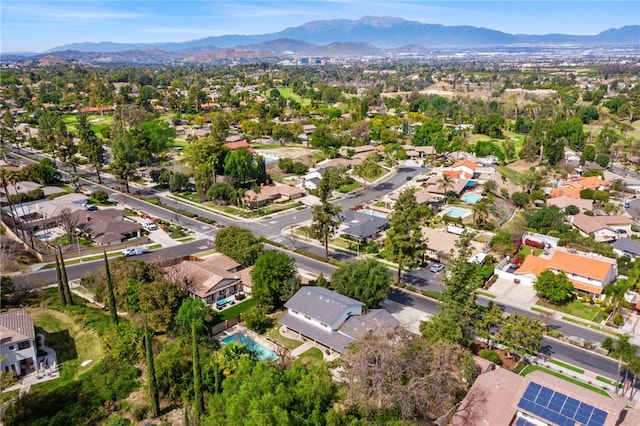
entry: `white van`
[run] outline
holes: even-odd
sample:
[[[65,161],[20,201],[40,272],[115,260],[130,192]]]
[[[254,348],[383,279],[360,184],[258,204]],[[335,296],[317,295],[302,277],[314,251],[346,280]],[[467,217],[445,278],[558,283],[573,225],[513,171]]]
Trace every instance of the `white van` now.
[[[153,221],[149,220],[145,220],[143,223],[143,227],[147,230],[151,231],[159,229],[158,228],[157,226]]]

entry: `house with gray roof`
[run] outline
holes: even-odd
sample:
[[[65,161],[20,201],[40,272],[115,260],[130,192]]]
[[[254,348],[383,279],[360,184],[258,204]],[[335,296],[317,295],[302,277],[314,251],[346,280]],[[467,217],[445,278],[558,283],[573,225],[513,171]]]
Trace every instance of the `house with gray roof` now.
[[[339,215],[340,220],[342,223],[342,227],[339,232],[350,237],[361,241],[371,238],[375,238],[383,231],[388,228],[389,224],[385,218],[375,216],[352,210],[344,210]]]
[[[5,372],[15,372],[16,375],[26,374],[35,370],[37,363],[37,354],[35,328],[32,320],[25,309],[23,308],[0,313],[0,368]]]
[[[627,255],[633,258],[640,256],[640,241],[634,239],[623,237],[615,241],[612,245],[614,252],[619,256],[623,256]]]
[[[287,312],[280,322],[289,331],[293,332],[326,348],[330,351],[341,353],[346,352],[348,346],[367,333],[378,333],[382,331],[387,331],[399,326],[399,322],[383,309],[374,309],[364,312],[365,304],[354,299],[339,294],[326,288],[317,286],[304,286],[294,294],[285,305]]]

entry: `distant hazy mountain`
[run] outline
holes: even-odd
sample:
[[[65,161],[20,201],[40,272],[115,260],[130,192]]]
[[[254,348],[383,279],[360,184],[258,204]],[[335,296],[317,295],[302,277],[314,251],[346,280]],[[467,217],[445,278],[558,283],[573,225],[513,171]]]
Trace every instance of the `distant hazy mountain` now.
[[[306,43],[316,45],[326,45],[334,43],[366,43],[379,48],[391,49],[410,44],[428,48],[441,47],[466,47],[503,46],[519,44],[565,43],[594,44],[602,44],[611,43],[640,45],[640,25],[632,25],[608,30],[594,36],[584,36],[557,34],[541,35],[515,35],[489,29],[469,26],[447,26],[410,21],[399,18],[366,16],[358,20],[349,20],[345,19],[313,21],[298,27],[292,27],[276,33],[257,35],[230,35],[205,38],[191,41],[170,43],[144,43],[126,44],[109,42],[93,43],[78,43],[57,47],[48,52],[54,52],[70,50],[84,52],[115,52],[152,49],[174,52],[186,50],[193,52],[219,49],[237,48],[241,46],[258,45],[277,40],[286,40],[293,45],[297,43]]]

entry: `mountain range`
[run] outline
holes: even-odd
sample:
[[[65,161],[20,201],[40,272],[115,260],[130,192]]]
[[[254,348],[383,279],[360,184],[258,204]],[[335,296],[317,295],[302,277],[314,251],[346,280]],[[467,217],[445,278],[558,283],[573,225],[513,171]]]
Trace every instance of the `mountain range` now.
[[[605,31],[595,35],[578,35],[558,34],[536,35],[510,34],[490,29],[470,26],[447,26],[421,23],[400,18],[366,16],[357,20],[340,19],[312,21],[297,27],[291,27],[279,32],[256,35],[227,35],[182,42],[150,43],[75,43],[57,47],[48,51],[66,59],[96,60],[105,62],[118,61],[133,52],[140,58],[151,56],[160,62],[186,61],[191,62],[209,62],[208,58],[235,58],[280,57],[284,55],[313,56],[354,56],[371,55],[380,56],[415,52],[423,48],[427,51],[435,49],[465,49],[562,45],[576,45],[588,47],[607,45],[629,45],[640,48],[640,25],[632,25]],[[30,57],[36,59],[46,54],[41,54]]]

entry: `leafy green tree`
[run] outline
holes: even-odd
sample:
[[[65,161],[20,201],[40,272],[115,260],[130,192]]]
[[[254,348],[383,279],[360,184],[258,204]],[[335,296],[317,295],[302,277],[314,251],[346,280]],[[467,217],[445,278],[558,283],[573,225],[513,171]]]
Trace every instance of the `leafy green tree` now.
[[[110,171],[121,181],[125,183],[126,191],[130,193],[129,186],[129,182],[136,174],[139,163],[139,153],[133,140],[130,136],[126,133],[112,141],[111,146],[112,160],[109,166]]]
[[[608,167],[610,160],[610,156],[606,154],[602,153],[598,153],[595,157],[595,162],[599,165],[604,168],[608,168]]]
[[[169,187],[171,192],[180,192],[184,191],[188,188],[189,184],[189,176],[183,173],[179,172],[175,172],[170,175],[169,182]]]
[[[36,163],[29,164],[22,169],[21,174],[24,179],[40,183],[42,185],[49,185],[55,183],[60,176],[56,165],[50,158],[45,158]]]
[[[256,184],[265,183],[263,182],[258,182],[257,164],[253,155],[247,149],[242,148],[234,150],[225,157],[224,166],[225,175],[231,180],[232,185],[236,188],[246,188]]]
[[[490,344],[491,330],[494,328],[500,328],[504,322],[503,310],[497,305],[490,301],[487,307],[479,311],[479,314],[476,319],[475,327],[475,331],[478,336],[486,339],[488,344]]]
[[[427,209],[416,202],[415,194],[412,189],[407,189],[401,193],[395,204],[393,213],[389,218],[389,227],[385,241],[385,249],[388,254],[389,259],[398,264],[397,275],[397,282],[400,283],[402,269],[413,264],[417,256],[424,248],[426,242],[422,234],[422,226],[428,213]]]
[[[15,290],[15,286],[12,277],[7,275],[2,275],[0,278],[0,306],[6,307],[8,305],[10,297]]]
[[[586,162],[594,161],[596,156],[596,148],[595,146],[591,144],[586,144],[581,155],[581,163],[583,164]]]
[[[298,289],[300,285],[296,271],[295,260],[285,253],[271,250],[260,253],[251,271],[251,278],[253,286],[252,291],[252,297],[256,299],[259,305],[275,309],[280,309],[284,304]]]
[[[530,200],[529,194],[525,192],[514,192],[511,196],[511,200],[516,207],[522,208],[529,204]]]
[[[609,284],[604,288],[604,292],[608,297],[609,303],[613,305],[613,310],[611,314],[611,318],[614,318],[618,312],[619,306],[623,301],[627,291],[631,289],[631,283],[625,279],[621,279],[615,283]]]
[[[324,244],[325,250],[325,259],[329,259],[329,240],[334,233],[339,228],[340,221],[338,216],[341,210],[339,206],[334,206],[329,202],[329,198],[334,187],[331,179],[325,172],[317,187],[320,204],[315,205],[312,210],[312,216],[311,233],[313,237]]]
[[[167,150],[170,142],[176,137],[175,131],[166,121],[156,120],[152,120],[139,123],[131,131],[129,137],[133,139],[140,160],[144,161],[147,165],[151,164],[157,155]]]
[[[255,425],[321,425],[326,424],[324,416],[339,399],[337,385],[332,379],[328,368],[322,363],[312,363],[295,360],[288,369],[281,369],[268,363],[254,361],[245,354],[238,359],[234,373],[225,378],[222,394],[224,405],[220,413],[212,413],[206,420],[207,424],[224,424],[232,426]]]
[[[533,288],[545,299],[555,304],[561,304],[572,298],[573,289],[573,285],[564,272],[556,273],[548,269],[539,274]]]
[[[438,314],[432,317],[421,327],[421,331],[426,337],[464,344],[468,343],[472,337],[473,324],[477,309],[476,300],[476,291],[485,282],[480,272],[481,266],[476,262],[467,261],[471,255],[471,250],[469,246],[470,235],[465,232],[457,244],[457,254],[452,253],[449,259],[448,267],[449,271],[443,280],[445,288]]]
[[[265,333],[268,329],[272,327],[274,320],[267,315],[266,309],[259,307],[255,307],[244,313],[242,317],[243,321],[248,328],[260,334]]]
[[[525,212],[525,217],[528,228],[529,228],[543,234],[547,234],[552,231],[561,231],[566,228],[564,221],[564,214],[557,207],[541,206],[541,207],[531,212]]]
[[[258,257],[264,251],[264,246],[260,240],[256,238],[250,230],[233,225],[220,230],[216,236],[215,243],[216,250],[228,256],[237,262],[244,266],[249,266],[253,265]]]
[[[434,146],[438,152],[442,152],[442,148],[445,144],[446,140],[443,134],[443,123],[436,121],[428,121],[416,127],[413,137],[413,145],[418,146]]]
[[[527,315],[522,315],[515,313],[506,318],[500,332],[500,337],[503,344],[516,354],[521,354],[523,350],[526,353],[536,353],[541,348],[541,344],[545,327],[543,323],[537,318],[532,318]]]
[[[113,286],[107,255],[105,250],[103,250],[106,281],[107,296],[108,306],[111,318],[113,324],[118,325],[118,317],[117,313],[116,300],[114,295]]]
[[[374,259],[369,259],[348,263],[340,267],[332,274],[331,287],[337,292],[341,294],[355,299],[364,303],[368,309],[379,308],[381,304],[388,296],[393,278],[392,274],[387,267],[378,262]]]

